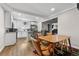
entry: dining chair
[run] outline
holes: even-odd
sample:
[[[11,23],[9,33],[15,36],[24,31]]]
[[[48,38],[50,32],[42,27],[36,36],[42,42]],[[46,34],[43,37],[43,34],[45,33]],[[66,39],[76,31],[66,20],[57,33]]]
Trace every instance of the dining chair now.
[[[47,48],[46,46],[42,46],[38,40],[35,39],[33,40],[32,41],[34,47],[34,51],[32,52],[36,55],[43,56],[48,56],[53,55],[53,51],[55,51],[50,47],[52,47],[51,43]]]
[[[41,46],[46,47],[51,45],[53,44],[49,44],[51,43],[44,40],[40,40],[38,37],[42,35],[41,33],[36,33],[36,38],[39,42],[40,41]],[[53,34],[49,32],[48,35],[52,35]],[[52,45],[52,47],[53,47],[53,46]]]

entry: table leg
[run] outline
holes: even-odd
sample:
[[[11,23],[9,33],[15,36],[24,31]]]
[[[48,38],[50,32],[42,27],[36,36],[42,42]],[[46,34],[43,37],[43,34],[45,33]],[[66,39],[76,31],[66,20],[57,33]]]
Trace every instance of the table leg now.
[[[53,51],[52,55],[53,54],[54,57],[55,53],[55,44],[52,44]]]
[[[70,53],[72,53],[72,49],[71,45],[70,38],[68,38],[69,45]]]

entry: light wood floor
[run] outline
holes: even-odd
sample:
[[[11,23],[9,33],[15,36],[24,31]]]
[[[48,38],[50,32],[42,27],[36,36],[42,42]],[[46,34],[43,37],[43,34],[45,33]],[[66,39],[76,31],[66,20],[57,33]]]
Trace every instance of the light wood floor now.
[[[17,39],[17,43],[16,44],[12,46],[8,46],[4,48],[2,52],[0,52],[0,56],[33,56],[33,52],[31,51],[33,51],[32,44],[25,39]]]

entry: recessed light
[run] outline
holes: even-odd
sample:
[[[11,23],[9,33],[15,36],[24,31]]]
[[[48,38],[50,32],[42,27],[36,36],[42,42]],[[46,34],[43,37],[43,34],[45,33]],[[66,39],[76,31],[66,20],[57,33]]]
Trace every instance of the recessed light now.
[[[19,13],[17,14],[20,16],[23,14]]]
[[[36,17],[36,19],[39,19],[39,17]]]
[[[55,9],[56,8],[51,8],[51,11],[54,11]]]

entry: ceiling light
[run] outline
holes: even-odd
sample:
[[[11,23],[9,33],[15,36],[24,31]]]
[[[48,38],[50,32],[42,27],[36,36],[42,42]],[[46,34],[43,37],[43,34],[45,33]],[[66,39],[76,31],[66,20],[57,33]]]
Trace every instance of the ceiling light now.
[[[17,14],[20,16],[23,14],[19,13]]]
[[[54,11],[55,9],[56,8],[51,8],[51,11]]]
[[[39,17],[36,17],[36,19],[39,19]]]

